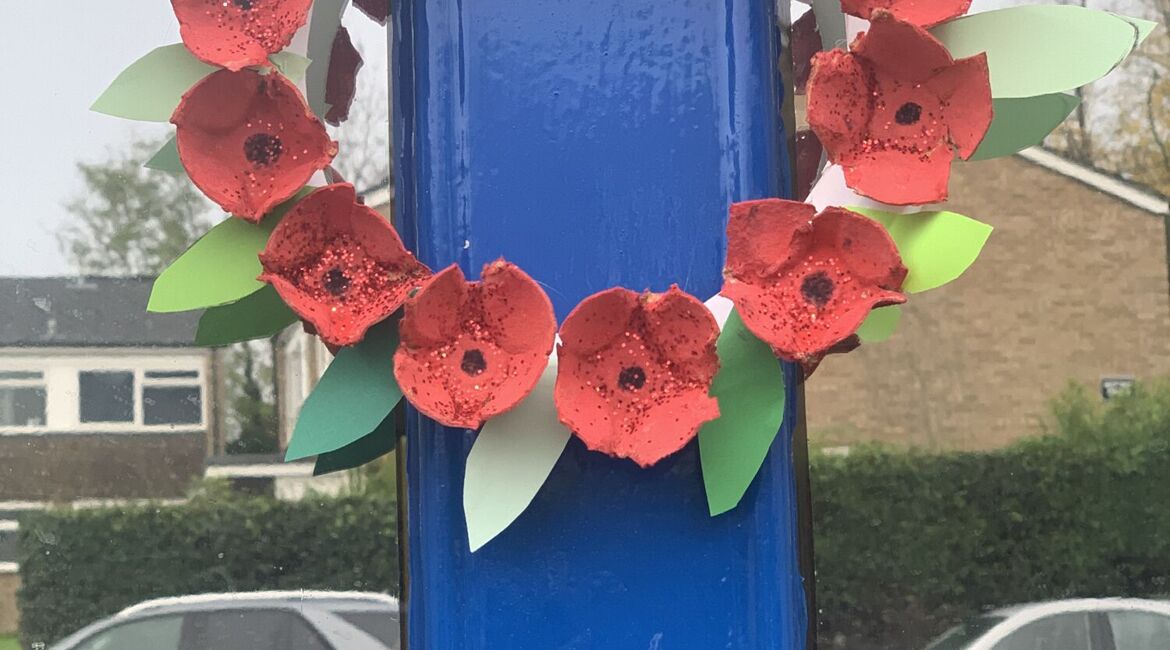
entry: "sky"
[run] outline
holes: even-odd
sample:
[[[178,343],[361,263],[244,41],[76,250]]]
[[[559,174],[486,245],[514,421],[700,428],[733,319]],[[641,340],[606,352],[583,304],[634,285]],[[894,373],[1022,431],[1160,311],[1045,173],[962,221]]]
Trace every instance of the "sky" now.
[[[0,69],[5,81],[3,116],[4,153],[0,157],[0,206],[5,225],[0,242],[0,276],[59,275],[72,272],[58,247],[54,232],[71,218],[63,205],[84,189],[74,163],[79,160],[101,161],[109,149],[121,147],[134,132],[146,135],[170,133],[171,126],[133,122],[90,112],[88,108],[122,69],[155,47],[179,42],[178,28],[168,0],[67,0],[63,3],[0,1],[0,42],[3,52]],[[386,70],[383,28],[355,10],[348,11],[344,22],[369,65],[363,70]],[[34,65],[16,65],[23,58]],[[51,23],[51,34],[43,28]]]

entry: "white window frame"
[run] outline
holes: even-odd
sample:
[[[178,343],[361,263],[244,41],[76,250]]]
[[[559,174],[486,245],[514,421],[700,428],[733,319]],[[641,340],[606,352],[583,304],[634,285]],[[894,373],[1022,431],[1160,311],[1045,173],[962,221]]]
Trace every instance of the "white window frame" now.
[[[43,370],[23,369],[0,369],[0,375],[4,373],[37,373],[39,378],[5,378],[0,376],[0,388],[42,388],[45,393],[45,401],[42,425],[0,425],[0,429],[7,430],[16,430],[30,432],[44,431],[48,425],[48,412],[49,408],[48,399],[49,392],[47,379]]]

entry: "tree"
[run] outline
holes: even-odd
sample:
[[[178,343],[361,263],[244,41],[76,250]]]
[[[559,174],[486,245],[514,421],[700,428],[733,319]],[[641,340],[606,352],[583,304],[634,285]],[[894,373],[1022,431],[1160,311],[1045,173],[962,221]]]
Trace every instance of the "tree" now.
[[[86,189],[65,205],[75,220],[58,234],[59,246],[80,274],[119,275],[157,275],[210,227],[211,205],[186,177],[144,168],[143,162],[162,146],[163,141],[138,139],[130,142],[125,150],[112,151],[106,161],[77,163]],[[227,437],[234,440],[228,449],[242,454],[277,451],[277,416],[272,392],[263,389],[273,383],[272,341],[240,344],[227,349],[223,356],[227,394]]]
[[[1170,0],[1134,0],[1123,4],[1119,1],[1098,7],[1157,21],[1159,25],[1143,44],[1111,78],[1080,95],[1084,101],[1078,111],[1045,143],[1069,158],[1117,175],[1170,196],[1170,33],[1166,30],[1170,20]]]
[[[77,167],[87,188],[64,206],[76,220],[58,233],[58,242],[63,252],[80,273],[108,275],[155,275],[196,240],[210,226],[207,216],[211,205],[186,178],[146,169],[142,165],[163,143],[155,140],[134,140],[124,151],[112,151],[108,160],[97,162],[78,162]]]

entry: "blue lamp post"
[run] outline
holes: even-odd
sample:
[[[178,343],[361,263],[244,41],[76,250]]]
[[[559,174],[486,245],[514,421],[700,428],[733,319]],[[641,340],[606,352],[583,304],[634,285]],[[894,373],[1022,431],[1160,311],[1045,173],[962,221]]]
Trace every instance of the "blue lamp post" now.
[[[732,201],[784,195],[790,175],[780,114],[779,39],[771,0],[403,0],[395,6],[393,38],[397,209],[404,238],[433,269],[457,262],[473,278],[487,262],[504,255],[543,282],[561,320],[583,297],[612,286],[664,291],[672,282],[704,300],[720,289],[726,211]],[[791,405],[781,434],[740,507],[715,519],[708,516],[695,443],[648,470],[586,450],[573,440],[529,509],[512,526],[474,555],[469,552],[461,505],[463,467],[475,433],[442,428],[411,413],[406,440],[405,636],[410,650],[712,649],[803,648],[808,618],[798,553],[797,493],[790,439],[800,416]]]

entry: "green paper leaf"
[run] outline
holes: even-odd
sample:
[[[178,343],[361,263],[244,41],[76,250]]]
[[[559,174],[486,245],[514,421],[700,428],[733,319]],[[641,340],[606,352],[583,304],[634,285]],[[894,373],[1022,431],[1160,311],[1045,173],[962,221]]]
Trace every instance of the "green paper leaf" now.
[[[1064,91],[1082,86],[1109,73],[1137,46],[1144,26],[1108,12],[1067,5],[1026,5],[973,14],[948,21],[933,28],[931,32],[942,41],[956,58],[968,57],[986,51],[991,75],[992,95],[997,98],[1026,97]]]
[[[398,432],[398,409],[393,409],[373,432],[339,449],[318,455],[314,467],[313,476],[318,476],[334,472],[356,468],[383,456],[395,450]]]
[[[902,314],[901,307],[897,305],[892,305],[872,310],[869,315],[856,332],[863,343],[876,343],[885,341],[893,334],[900,320]]]
[[[342,23],[341,17],[346,5],[346,0],[315,0],[312,5],[312,12],[310,17],[307,50],[308,57],[313,61],[305,76],[306,99],[312,111],[319,117],[325,116],[328,108],[324,98],[333,42]]]
[[[233,303],[208,309],[200,318],[196,336],[196,344],[202,346],[222,346],[244,341],[274,336],[298,320],[298,316],[286,305],[272,286],[267,285],[259,290]]]
[[[262,269],[257,255],[265,246],[272,231],[286,212],[313,188],[305,187],[291,199],[274,208],[258,225],[231,217],[216,225],[163,271],[154,283],[147,309],[152,312],[173,312],[207,308],[234,302],[257,291],[266,285],[257,279]]]
[[[1027,148],[1038,145],[1071,114],[1081,101],[1078,97],[1062,93],[1056,93],[1025,98],[1003,98],[994,100],[994,120],[978,148],[969,160],[974,161],[1010,155]]]
[[[181,43],[157,48],[133,63],[115,78],[111,84],[98,98],[91,107],[93,111],[113,116],[136,120],[159,122],[168,122],[183,94],[197,82],[217,68],[199,61]]]
[[[302,55],[287,50],[283,50],[269,57],[270,62],[279,70],[281,74],[295,83],[303,79],[311,63],[310,59]]]
[[[177,145],[175,137],[171,137],[144,165],[147,168],[170,173],[178,175],[185,174],[185,170],[182,165],[178,154]]]
[[[711,394],[718,399],[721,414],[719,418],[703,425],[698,434],[703,477],[711,516],[715,516],[736,507],[759,470],[783,420],[786,396],[782,367],[770,348],[746,329],[737,311],[732,310],[716,344],[721,366],[713,382]]]
[[[909,272],[903,286],[905,293],[916,293],[935,288],[956,279],[975,261],[992,231],[991,226],[953,212],[944,211],[898,214],[867,208],[850,206],[846,208],[876,220],[884,225],[896,245],[903,262]]]
[[[402,393],[393,376],[393,355],[398,344],[397,319],[391,319],[371,328],[362,341],[354,346],[341,349],[303,405],[285,456],[286,462],[341,449],[373,432],[402,398]]]
[[[463,503],[470,550],[474,552],[507,528],[528,506],[546,480],[562,453],[571,435],[559,421],[553,397],[557,366],[555,354],[550,360],[535,389],[516,407],[488,421],[478,435],[467,459],[464,481]]]

